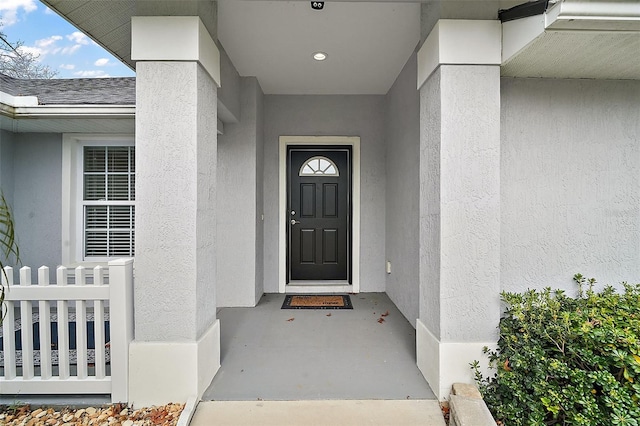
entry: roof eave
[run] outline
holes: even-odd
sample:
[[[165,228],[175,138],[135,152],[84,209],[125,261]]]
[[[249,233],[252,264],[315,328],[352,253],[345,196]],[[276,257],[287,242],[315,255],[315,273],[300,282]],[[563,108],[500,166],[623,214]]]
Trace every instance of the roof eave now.
[[[543,13],[531,15],[523,15],[517,18],[503,19],[503,41],[502,62],[503,66],[533,46],[547,34],[559,34],[584,33],[609,35],[620,34],[640,34],[640,12],[635,1],[619,0],[614,1],[608,0],[561,0],[554,4],[549,3],[547,8]]]
[[[5,104],[0,104],[0,114],[4,116],[16,119],[55,118],[135,118],[135,105],[41,105],[35,106],[17,107]]]

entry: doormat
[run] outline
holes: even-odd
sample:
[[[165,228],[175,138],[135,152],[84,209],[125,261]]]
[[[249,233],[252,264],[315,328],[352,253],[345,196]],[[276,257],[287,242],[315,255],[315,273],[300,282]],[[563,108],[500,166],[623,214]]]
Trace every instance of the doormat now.
[[[353,309],[349,295],[286,295],[281,309]]]

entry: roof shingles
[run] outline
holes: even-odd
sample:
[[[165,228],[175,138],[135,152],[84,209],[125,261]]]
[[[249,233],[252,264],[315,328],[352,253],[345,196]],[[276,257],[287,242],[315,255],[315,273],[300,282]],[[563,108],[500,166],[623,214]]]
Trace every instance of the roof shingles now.
[[[135,77],[103,78],[61,79],[17,79],[0,74],[0,91],[16,96],[36,96],[40,105],[135,105]]]

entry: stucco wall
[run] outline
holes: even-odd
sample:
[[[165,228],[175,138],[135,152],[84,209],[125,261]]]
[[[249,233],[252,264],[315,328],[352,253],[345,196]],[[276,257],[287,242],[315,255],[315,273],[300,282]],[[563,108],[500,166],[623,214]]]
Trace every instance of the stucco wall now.
[[[360,269],[361,273],[360,288],[362,292],[377,292],[385,290],[385,156],[384,133],[384,96],[287,96],[269,95],[265,97],[264,158],[264,205],[265,209],[264,252],[265,293],[278,292],[278,207],[279,135],[302,135],[361,136],[361,244]]]
[[[218,245],[217,298],[219,307],[238,306],[255,306],[258,288],[262,287],[260,275],[262,262],[256,258],[257,246],[262,244],[262,237],[257,234],[262,231],[261,186],[262,179],[257,178],[261,157],[259,153],[262,140],[258,104],[263,96],[256,78],[241,78],[240,91],[240,119],[238,123],[226,125],[224,135],[219,136],[218,153]]]
[[[14,182],[14,173],[13,163],[14,151],[13,153],[14,142],[16,135],[10,131],[0,130],[0,185],[3,195],[11,207],[13,204]]]
[[[3,195],[10,208],[13,209],[14,179],[14,169],[13,165],[14,153],[14,140],[16,136],[14,133],[0,129],[0,187]],[[2,255],[0,253],[0,258],[5,266],[13,262],[11,259],[7,259]]]
[[[386,293],[414,327],[419,313],[419,234],[418,230],[420,217],[420,140],[419,93],[416,88],[417,70],[417,61],[415,53],[409,60],[386,96],[385,103],[386,183],[386,259],[391,262],[391,274],[386,276]]]
[[[496,326],[499,320],[500,240],[500,86],[499,67],[478,65],[441,65],[440,71],[442,98],[441,103],[440,192],[440,296],[441,340],[451,342],[491,342],[497,337]],[[461,319],[460,313],[466,313],[466,318]]]
[[[502,208],[501,251],[502,289],[509,291],[522,291],[528,288],[548,286],[576,290],[571,277],[576,273],[595,278],[601,283],[640,282],[640,182],[640,81],[553,80],[531,79],[502,79],[501,138],[501,200]]]
[[[13,203],[16,231],[22,263],[35,269],[43,265],[53,269],[61,263],[61,234],[62,134],[26,133],[16,135],[14,146],[14,188]]]
[[[255,301],[258,302],[264,293],[264,187],[263,183],[264,169],[264,95],[258,81],[256,80],[255,88],[256,94],[256,172],[257,178],[255,182],[256,200],[257,211],[255,219],[256,221],[256,243],[255,248],[256,270]]]
[[[162,62],[142,61],[137,64],[136,156],[138,160],[136,166],[136,287],[134,293],[136,312],[135,325],[137,341],[192,341],[199,338],[216,319],[216,215],[217,117],[215,84],[201,66],[192,62]],[[157,109],[157,100],[166,97],[176,100]]]
[[[440,338],[440,248],[441,227],[440,204],[440,165],[442,126],[442,115],[440,103],[441,93],[441,69],[437,68],[420,89],[420,174],[419,263],[419,281],[420,285],[419,304],[419,316],[422,322],[426,325],[436,338]]]
[[[500,127],[499,67],[494,66],[442,65],[434,72],[420,89],[421,115],[421,145],[420,290],[420,319],[436,338],[443,342],[486,342],[494,340],[499,315],[500,243]],[[461,320],[460,312],[466,313],[466,319]]]

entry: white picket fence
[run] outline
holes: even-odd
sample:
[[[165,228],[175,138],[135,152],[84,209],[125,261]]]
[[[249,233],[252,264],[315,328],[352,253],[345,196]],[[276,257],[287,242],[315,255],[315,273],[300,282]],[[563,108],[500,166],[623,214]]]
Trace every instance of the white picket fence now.
[[[56,284],[50,283],[49,267],[38,268],[37,284],[32,284],[31,267],[22,267],[19,272],[19,284],[14,282],[14,270],[8,266],[2,278],[5,289],[6,315],[2,324],[2,356],[0,370],[4,370],[0,378],[0,389],[3,394],[110,394],[113,402],[128,402],[128,357],[129,345],[133,338],[133,259],[121,259],[109,262],[108,269],[97,267],[92,270],[79,267],[73,271],[61,266],[56,271]],[[93,322],[94,348],[89,348],[87,335],[89,322]],[[75,323],[75,342],[70,342],[70,324]],[[52,342],[52,323],[56,323],[57,342]],[[108,317],[110,339],[106,342],[105,327]],[[34,349],[34,336],[38,337],[39,351]],[[20,336],[20,347],[16,345],[16,335]]]

